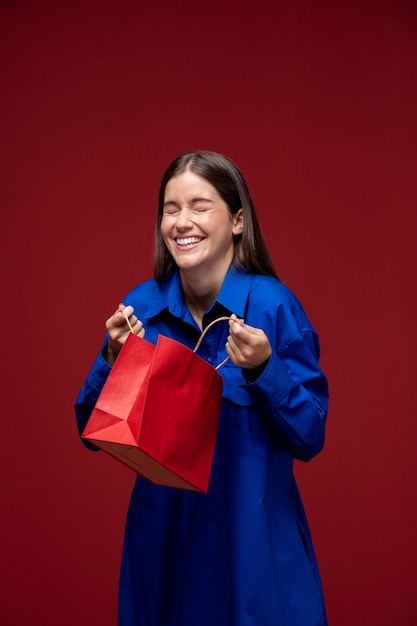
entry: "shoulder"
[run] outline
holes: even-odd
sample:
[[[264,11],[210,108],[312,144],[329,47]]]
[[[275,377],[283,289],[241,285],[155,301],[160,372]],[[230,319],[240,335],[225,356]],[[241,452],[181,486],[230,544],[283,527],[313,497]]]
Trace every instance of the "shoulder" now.
[[[251,283],[250,294],[251,299],[258,301],[268,307],[277,308],[281,306],[287,307],[293,310],[294,312],[302,307],[300,302],[294,293],[284,284],[278,280],[272,277],[261,275],[253,275]]]
[[[153,278],[142,283],[130,291],[127,295],[124,304],[129,304],[134,307],[136,314],[143,320],[157,315],[166,308],[175,308],[182,299],[179,274],[178,272],[173,272],[160,284]]]
[[[259,322],[262,327],[270,333],[279,328],[281,337],[287,335],[291,337],[301,336],[305,333],[315,332],[298,297],[285,285],[276,279],[271,277],[259,275],[253,275],[248,300],[248,313],[247,322],[251,324],[250,317]]]
[[[150,278],[131,289],[126,296],[126,298],[135,298],[139,295],[149,294],[155,291],[158,287],[158,283],[154,278]]]
[[[146,309],[155,296],[159,291],[159,286],[156,280],[152,278],[136,286],[128,292],[123,300],[123,304],[133,306],[135,310],[138,314]]]

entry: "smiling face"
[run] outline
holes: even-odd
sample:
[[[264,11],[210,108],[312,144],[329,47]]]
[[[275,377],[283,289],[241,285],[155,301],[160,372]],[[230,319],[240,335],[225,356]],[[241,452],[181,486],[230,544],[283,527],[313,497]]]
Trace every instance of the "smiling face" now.
[[[188,170],[171,178],[165,188],[163,213],[160,227],[163,240],[181,273],[201,271],[204,278],[217,280],[224,277],[233,259],[234,253],[234,236],[240,234],[243,228],[242,210],[232,215],[214,186],[205,179]]]

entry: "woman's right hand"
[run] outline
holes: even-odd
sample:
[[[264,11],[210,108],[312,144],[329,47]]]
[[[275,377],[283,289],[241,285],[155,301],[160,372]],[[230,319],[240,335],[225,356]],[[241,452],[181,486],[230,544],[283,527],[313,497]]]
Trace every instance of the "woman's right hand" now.
[[[105,323],[108,335],[107,351],[105,357],[109,365],[113,366],[122,347],[126,340],[128,335],[131,331],[125,317],[127,317],[134,333],[139,337],[143,338],[145,334],[145,330],[142,323],[134,314],[134,310],[132,306],[127,306],[120,304],[115,312]]]

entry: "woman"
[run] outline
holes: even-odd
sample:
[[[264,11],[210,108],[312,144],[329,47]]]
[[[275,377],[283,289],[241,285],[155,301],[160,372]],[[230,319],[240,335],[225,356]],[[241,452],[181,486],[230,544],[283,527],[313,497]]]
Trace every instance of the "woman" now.
[[[137,477],[127,517],[119,591],[119,626],[324,626],[326,621],[321,584],[308,527],[293,474],[293,459],[310,460],[323,446],[328,394],[326,379],[318,364],[319,348],[317,336],[296,297],[279,281],[263,239],[247,186],[238,168],[226,156],[206,151],[180,155],[167,169],[160,188],[155,247],[155,278],[133,289],[106,323],[107,332],[103,348],[97,358],[80,393],[76,408],[79,427],[82,432],[107,376],[129,332],[126,315],[136,334],[155,344],[159,334],[171,337],[193,349],[201,332],[215,318],[232,315],[236,321],[214,324],[198,352],[201,357],[216,365],[229,355],[227,363],[219,370],[224,380],[223,398],[208,494],[156,486]]]

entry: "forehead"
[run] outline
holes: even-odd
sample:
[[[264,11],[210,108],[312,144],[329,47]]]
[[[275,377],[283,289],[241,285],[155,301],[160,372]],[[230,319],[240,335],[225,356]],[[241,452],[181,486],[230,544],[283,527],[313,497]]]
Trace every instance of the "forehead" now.
[[[219,198],[219,195],[215,187],[206,179],[188,170],[187,171],[171,178],[166,185],[164,196],[165,201],[169,200],[184,199],[189,201],[196,198],[205,198],[213,200]]]

